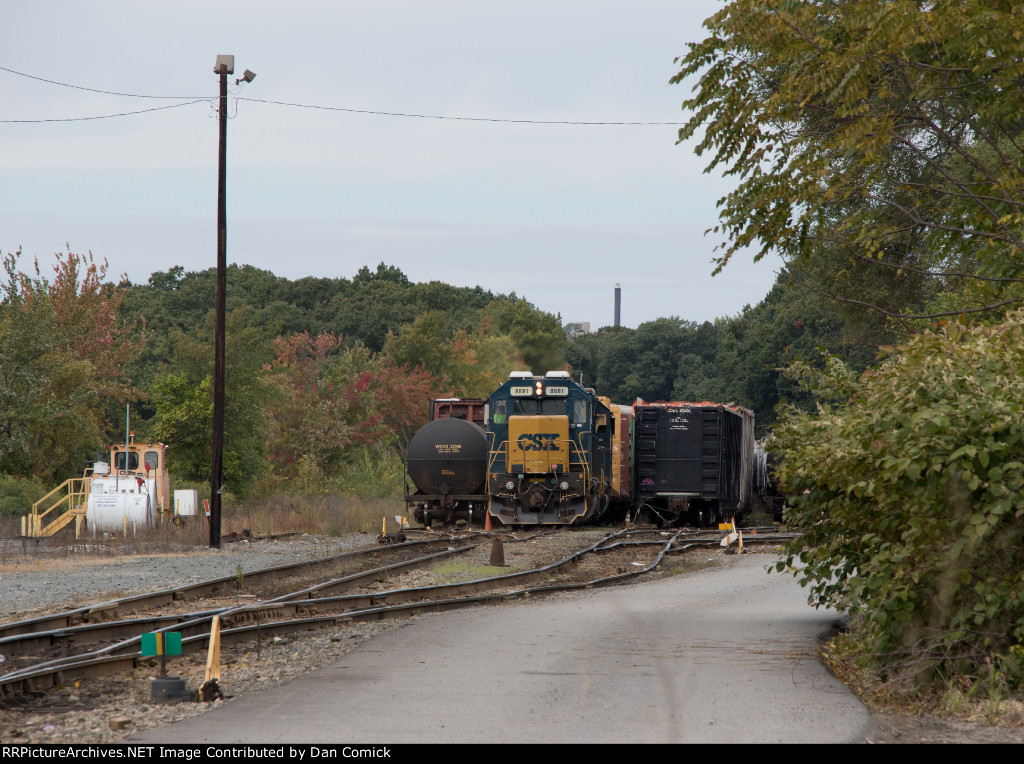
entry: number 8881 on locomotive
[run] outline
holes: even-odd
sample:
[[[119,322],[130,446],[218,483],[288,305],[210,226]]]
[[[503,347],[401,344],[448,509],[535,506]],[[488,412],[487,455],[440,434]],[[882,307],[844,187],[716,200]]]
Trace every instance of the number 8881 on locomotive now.
[[[489,514],[503,524],[576,524],[600,519],[612,502],[628,499],[628,470],[621,477],[616,471],[618,448],[616,429],[619,424],[618,407],[571,380],[567,371],[554,371],[537,378],[529,372],[514,372],[489,398],[487,425]]]

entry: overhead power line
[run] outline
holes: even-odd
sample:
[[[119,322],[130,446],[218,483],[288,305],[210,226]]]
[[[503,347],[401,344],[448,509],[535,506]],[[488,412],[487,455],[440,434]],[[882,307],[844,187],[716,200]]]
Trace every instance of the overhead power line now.
[[[679,126],[685,123],[675,122],[609,121],[551,120],[480,117],[436,115],[415,113],[393,112],[297,103],[243,97],[239,97],[235,100],[299,108],[385,116],[427,119],[505,123],[550,125],[639,126]]]
[[[29,123],[44,123],[73,122],[108,119],[178,108],[199,103],[212,103],[215,99],[211,97],[187,102],[155,107],[139,110],[111,114],[92,116],[68,118],[26,119],[2,119],[0,123],[16,124]]]
[[[428,114],[363,109],[240,97],[234,100],[286,107],[380,116],[454,121],[541,125],[594,126],[682,126],[682,122],[553,120]],[[21,72],[0,65],[0,71],[53,85],[112,96],[150,99],[181,100],[187,102],[169,106],[88,117],[41,119],[0,119],[0,123],[44,123],[88,121],[129,116],[207,101],[214,102],[215,96],[174,96],[131,93],[92,88],[53,80]]]
[[[90,92],[125,97],[152,99],[185,100],[193,100],[206,98],[206,96],[176,96],[154,95],[121,92],[98,89],[52,80],[37,76],[21,72],[8,68],[0,66],[0,71],[4,71],[19,76],[53,85]]]

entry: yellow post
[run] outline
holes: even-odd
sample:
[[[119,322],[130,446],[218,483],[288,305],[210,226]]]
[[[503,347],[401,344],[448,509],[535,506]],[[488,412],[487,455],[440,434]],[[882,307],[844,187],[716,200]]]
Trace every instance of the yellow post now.
[[[213,679],[220,680],[220,620],[219,616],[214,616],[211,623],[211,628],[206,669],[204,683]]]

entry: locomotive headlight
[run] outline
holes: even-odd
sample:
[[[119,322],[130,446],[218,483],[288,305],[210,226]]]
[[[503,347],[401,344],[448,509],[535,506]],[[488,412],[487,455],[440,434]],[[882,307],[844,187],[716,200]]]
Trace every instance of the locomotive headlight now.
[[[567,481],[562,481],[559,485],[559,489],[562,491],[566,491],[569,489],[569,485]]]
[[[512,481],[508,481],[505,485],[506,490],[510,491],[514,490],[515,486],[514,482]]]

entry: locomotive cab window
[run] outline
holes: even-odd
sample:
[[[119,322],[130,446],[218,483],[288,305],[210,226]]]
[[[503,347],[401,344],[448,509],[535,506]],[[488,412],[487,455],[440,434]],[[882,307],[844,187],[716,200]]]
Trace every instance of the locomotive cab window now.
[[[521,415],[532,415],[538,413],[538,408],[537,401],[533,399],[516,399],[514,402],[514,413]]]
[[[505,399],[497,399],[494,403],[492,422],[496,424],[503,424],[507,423],[508,413],[508,401]]]
[[[139,454],[136,452],[128,452],[128,470],[137,470],[139,466]],[[125,470],[125,452],[117,452],[114,461],[116,470],[123,471]]]
[[[156,451],[147,451],[145,454],[145,460],[144,462],[149,471],[156,471],[159,466],[159,453]]]
[[[582,399],[577,399],[573,401],[573,424],[585,424],[587,421],[587,401]]]
[[[541,401],[541,413],[548,415],[566,415],[566,404],[565,399],[555,398],[546,398]]]

